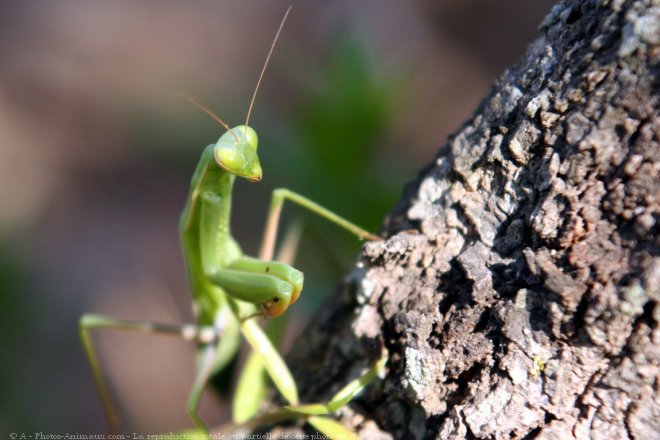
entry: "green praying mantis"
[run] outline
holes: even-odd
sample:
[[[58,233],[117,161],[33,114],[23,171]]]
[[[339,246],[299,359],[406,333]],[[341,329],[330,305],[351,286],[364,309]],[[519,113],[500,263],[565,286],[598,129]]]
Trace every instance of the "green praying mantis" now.
[[[233,420],[236,425],[254,426],[300,417],[330,438],[357,438],[353,433],[328,415],[345,405],[385,368],[386,357],[382,358],[363,374],[346,385],[327,402],[318,404],[303,404],[299,402],[297,386],[287,365],[255,318],[280,316],[298,299],[303,287],[303,273],[288,264],[272,260],[277,237],[280,214],[285,200],[294,203],[341,227],[362,239],[375,240],[381,239],[309,199],[286,189],[277,189],[273,192],[258,259],[246,256],[230,233],[230,215],[232,203],[232,189],[237,177],[256,183],[262,178],[262,170],[257,152],[258,139],[256,133],[248,124],[258,89],[290,9],[286,12],[270,48],[249,105],[245,124],[232,128],[200,103],[187,96],[183,97],[208,114],[227,130],[217,142],[206,147],[192,177],[190,189],[179,223],[179,231],[189,280],[196,323],[179,325],[134,321],[96,314],[84,314],[80,321],[80,333],[111,431],[117,432],[119,421],[110,391],[92,342],[91,331],[104,328],[177,336],[197,344],[196,373],[187,402],[187,410],[197,429],[208,434],[208,428],[197,412],[208,379],[225,368],[239,348],[241,334],[253,349],[246,363],[234,395]],[[264,369],[287,404],[281,409],[256,418],[263,393],[257,388]]]

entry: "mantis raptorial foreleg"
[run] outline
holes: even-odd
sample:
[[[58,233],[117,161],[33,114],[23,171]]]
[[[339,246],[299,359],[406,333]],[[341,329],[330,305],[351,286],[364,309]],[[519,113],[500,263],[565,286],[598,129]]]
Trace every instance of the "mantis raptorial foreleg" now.
[[[261,355],[254,350],[250,353],[243,366],[240,377],[237,383],[232,402],[232,417],[235,424],[239,425],[245,423],[257,414],[262,402],[267,394],[269,386],[268,375]],[[274,260],[281,264],[293,264],[302,233],[302,224],[299,220],[288,227],[282,243]],[[282,340],[286,321],[284,316],[277,320],[270,320],[265,330],[270,340],[276,345]],[[273,255],[267,254],[259,254],[259,260],[273,260]]]

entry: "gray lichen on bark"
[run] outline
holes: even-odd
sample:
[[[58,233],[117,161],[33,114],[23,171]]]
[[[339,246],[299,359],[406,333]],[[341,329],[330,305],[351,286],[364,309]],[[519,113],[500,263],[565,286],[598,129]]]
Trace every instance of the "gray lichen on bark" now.
[[[656,1],[590,1],[566,1],[554,7],[541,26],[544,36],[531,45],[522,62],[505,73],[468,122],[442,148],[435,159],[406,190],[402,201],[386,220],[383,241],[367,243],[354,271],[345,279],[339,295],[322,311],[288,357],[307,402],[325,399],[386,350],[389,357],[388,372],[341,412],[342,421],[368,438],[657,438],[660,434],[659,362],[660,266],[658,228],[660,117],[658,109],[660,76],[660,4]]]

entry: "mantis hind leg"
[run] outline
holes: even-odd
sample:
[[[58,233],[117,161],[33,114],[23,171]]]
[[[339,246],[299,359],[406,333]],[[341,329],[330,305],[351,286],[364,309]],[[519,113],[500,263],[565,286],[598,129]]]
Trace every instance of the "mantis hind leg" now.
[[[85,314],[80,318],[79,328],[82,341],[103,406],[111,433],[118,433],[119,417],[105,376],[95,349],[91,335],[91,330],[108,329],[174,336],[215,347],[221,329],[211,326],[199,326],[192,324],[177,325],[127,320],[99,314]],[[204,426],[195,411],[195,415],[190,416],[200,428]],[[213,358],[211,358],[211,367],[213,364]],[[197,404],[200,399],[197,395]],[[194,386],[191,395],[195,390]]]
[[[384,372],[387,356],[383,355],[373,366],[357,378],[350,382],[339,391],[326,403],[291,405],[250,420],[243,421],[240,426],[246,429],[254,429],[261,426],[288,420],[301,419],[307,422],[330,439],[353,440],[360,440],[357,435],[332,418],[326,416],[338,410],[347,404],[370,383]]]
[[[334,412],[346,405],[371,382],[384,371],[385,365],[387,361],[387,356],[382,356],[372,367],[358,377],[347,384],[332,397],[328,402],[319,404],[314,404],[292,405],[286,406],[287,409],[296,413],[308,415],[326,415]]]

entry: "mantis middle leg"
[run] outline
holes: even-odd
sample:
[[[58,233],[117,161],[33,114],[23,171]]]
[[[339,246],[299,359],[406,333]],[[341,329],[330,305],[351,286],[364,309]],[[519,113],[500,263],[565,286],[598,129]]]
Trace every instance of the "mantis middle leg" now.
[[[206,429],[203,423],[197,414],[197,410],[203,389],[212,369],[216,350],[223,329],[222,325],[210,326],[200,326],[193,324],[176,325],[121,319],[105,315],[95,314],[86,314],[81,317],[79,324],[80,333],[84,348],[91,367],[93,376],[101,397],[102,402],[111,433],[118,433],[119,417],[93,343],[91,335],[91,330],[102,329],[109,329],[174,336],[201,344],[202,356],[197,368],[197,374],[188,401],[188,411],[195,424],[201,429]]]
[[[272,258],[274,250],[281,211],[285,200],[288,200],[304,208],[337,225],[362,239],[373,240],[381,240],[381,237],[373,234],[360,227],[313,201],[299,194],[284,188],[280,188],[273,191],[260,252],[260,258],[267,259]]]

